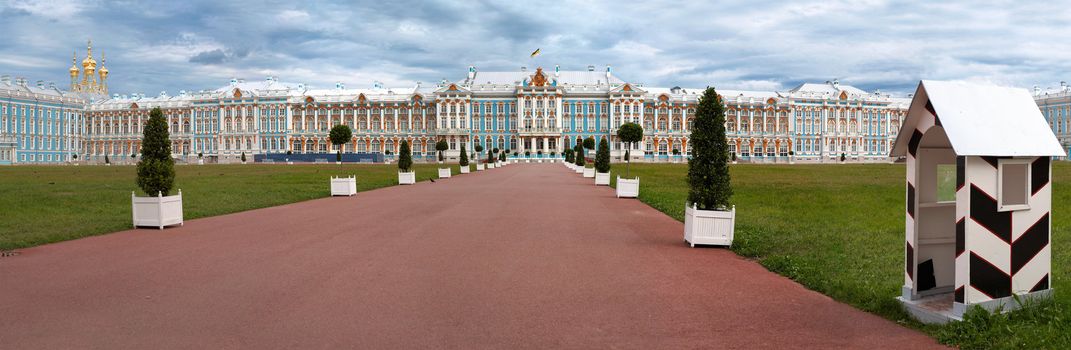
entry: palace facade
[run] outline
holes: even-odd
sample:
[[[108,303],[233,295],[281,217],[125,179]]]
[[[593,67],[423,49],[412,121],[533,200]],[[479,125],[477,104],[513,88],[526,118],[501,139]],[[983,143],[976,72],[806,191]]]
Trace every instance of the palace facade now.
[[[342,123],[354,129],[353,139],[342,148],[346,153],[396,154],[402,140],[411,141],[415,157],[433,157],[435,141],[446,140],[450,146],[447,156],[456,158],[462,144],[471,152],[475,145],[506,150],[523,157],[555,156],[589,136],[610,141],[612,157],[620,158],[627,147],[616,138],[617,127],[627,121],[642,124],[645,140],[633,146],[632,157],[652,161],[681,160],[689,151],[689,136],[700,89],[648,87],[621,79],[608,66],[598,71],[593,65],[581,70],[544,69],[484,72],[470,66],[465,79],[397,88],[377,86],[364,89],[347,88],[341,81],[332,88],[315,88],[302,84],[285,83],[272,76],[255,81],[236,79],[217,89],[155,95],[107,95],[107,68],[97,69],[89,47],[81,69],[72,65],[69,92],[40,82],[32,87],[22,79],[0,81],[0,164],[66,162],[74,160],[94,162],[131,162],[138,151],[143,127],[152,108],[161,107],[169,123],[175,158],[189,161],[201,156],[209,161],[234,162],[243,154],[253,157],[270,154],[323,154],[325,159],[337,150],[328,141],[329,128]],[[788,91],[747,91],[719,90],[727,108],[727,129],[731,149],[742,162],[837,161],[842,154],[849,162],[885,161],[910,101],[833,82],[806,83]]]
[[[1035,101],[1038,105],[1064,150],[1071,154],[1071,87],[1065,82],[1061,82],[1060,87],[1043,90],[1036,86],[1034,88],[1034,93]]]

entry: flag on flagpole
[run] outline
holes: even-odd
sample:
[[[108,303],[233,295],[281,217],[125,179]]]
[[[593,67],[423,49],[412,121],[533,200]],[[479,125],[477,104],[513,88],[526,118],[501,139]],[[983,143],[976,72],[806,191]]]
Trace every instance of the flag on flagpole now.
[[[530,58],[533,58],[540,54],[540,50],[538,47],[536,50],[531,53]]]

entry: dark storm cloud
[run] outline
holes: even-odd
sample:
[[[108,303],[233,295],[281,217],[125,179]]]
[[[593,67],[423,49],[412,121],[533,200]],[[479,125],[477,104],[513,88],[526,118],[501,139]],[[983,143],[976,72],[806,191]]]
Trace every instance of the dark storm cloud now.
[[[9,0],[0,4],[0,73],[64,82],[72,50],[84,55],[85,39],[93,38],[96,54],[106,51],[113,90],[120,92],[150,92],[216,88],[232,77],[259,79],[271,73],[282,80],[328,87],[341,80],[354,87],[369,86],[376,80],[393,86],[461,79],[470,64],[483,71],[555,66],[581,70],[590,64],[601,70],[609,63],[620,78],[650,86],[717,87],[733,89],[789,89],[803,82],[820,82],[833,79],[865,89],[910,93],[919,79],[965,79],[1020,86],[1055,85],[1071,67],[1071,43],[1063,38],[1063,24],[1071,21],[1071,9],[1056,3],[1021,4],[1009,2],[980,6],[974,2],[940,2],[885,0],[760,1],[716,2],[653,1],[627,4],[614,1],[311,1],[183,1],[123,2],[87,0]],[[527,54],[540,47],[543,55],[531,60]]]

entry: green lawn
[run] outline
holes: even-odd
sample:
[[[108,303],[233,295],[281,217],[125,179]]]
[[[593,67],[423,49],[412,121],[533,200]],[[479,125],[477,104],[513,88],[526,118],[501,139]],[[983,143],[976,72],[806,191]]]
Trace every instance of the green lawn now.
[[[904,166],[885,164],[857,165],[732,165],[733,203],[737,209],[736,235],[732,250],[743,256],[754,258],[768,269],[793,279],[812,289],[859,308],[925,331],[947,344],[970,348],[1058,348],[1071,346],[1071,298],[1067,292],[1071,286],[1071,255],[1067,254],[1071,241],[1071,191],[1071,164],[1058,162],[1054,165],[1053,224],[1053,285],[1057,292],[1056,302],[1039,305],[1031,310],[996,316],[972,314],[966,322],[944,327],[924,326],[911,321],[895,299],[903,282],[904,230]],[[687,164],[631,164],[631,175],[641,177],[640,200],[682,222],[687,190]],[[613,172],[624,174],[625,164],[614,164]]]
[[[122,230],[131,228],[131,191],[135,190],[135,166],[15,166],[0,168],[0,250],[21,248]],[[329,177],[335,174],[357,175],[358,192],[397,184],[396,165],[325,164],[311,165],[250,165],[192,165],[176,166],[176,190],[181,189],[184,196],[184,215],[187,220],[301,201],[329,196]],[[436,164],[416,164],[417,181],[437,177]],[[452,164],[452,174],[459,174],[458,164]]]

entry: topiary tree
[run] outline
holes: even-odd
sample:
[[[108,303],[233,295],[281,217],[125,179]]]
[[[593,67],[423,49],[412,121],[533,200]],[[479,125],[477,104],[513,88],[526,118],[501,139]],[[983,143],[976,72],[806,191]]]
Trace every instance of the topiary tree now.
[[[840,161],[843,162],[847,161],[846,160],[846,155],[845,153],[841,153],[840,157]]]
[[[412,165],[412,159],[411,150],[409,144],[407,140],[402,140],[400,147],[398,162],[398,167],[401,172],[409,172]]]
[[[531,153],[530,151],[526,151],[524,154],[527,159],[528,156],[529,158]]]
[[[245,163],[247,160],[246,156],[244,152],[242,152],[241,155],[240,160],[241,158],[241,162]]]
[[[589,151],[595,149],[596,146],[594,137],[589,137],[583,140],[583,148]],[[586,153],[585,151],[585,155],[586,157]]]
[[[626,143],[626,150],[625,154],[626,162],[626,177],[629,177],[630,153],[633,144],[642,140],[643,134],[643,128],[638,124],[629,122],[622,125],[618,130],[617,136],[622,142]]]
[[[443,139],[441,140],[440,140],[435,144],[435,148],[438,153],[438,158],[439,162],[441,162],[445,161],[444,152],[445,151],[449,149],[449,146],[447,142]]]
[[[149,118],[143,129],[143,135],[141,149],[143,156],[137,164],[137,178],[136,183],[148,196],[156,195],[168,196],[174,182],[175,174],[171,152],[171,145],[167,123],[160,108],[156,107],[151,110]],[[106,162],[109,160],[106,155]]]
[[[104,159],[106,164],[110,164],[110,159],[108,155],[105,155]]]
[[[474,149],[477,154],[482,153],[483,149],[484,149],[482,145],[478,144],[477,143],[474,147]]]
[[[459,165],[463,167],[465,167],[469,165],[468,156],[466,151],[466,147],[464,143],[462,143],[460,147],[460,152]]]
[[[73,160],[77,160],[78,159],[78,155],[76,154],[72,154],[72,158]]]
[[[499,161],[500,161],[504,162],[506,159],[506,154],[509,152],[503,152],[499,154]]]
[[[715,210],[728,208],[732,191],[728,166],[729,154],[728,144],[725,132],[725,115],[724,106],[720,97],[713,88],[708,87],[699,99],[693,129],[690,140],[691,144],[692,156],[689,161],[688,180],[690,186],[688,198],[688,202],[694,204],[697,209],[704,210]]]
[[[576,147],[576,151],[577,155],[575,157],[576,165],[583,167],[585,166],[585,158],[583,148],[584,150],[583,145],[577,145]]]
[[[203,158],[203,153],[199,152],[198,154],[198,158],[200,159]]]
[[[556,151],[551,151],[549,154],[551,158],[552,158],[556,157],[557,153]]]
[[[574,162],[573,157],[573,150],[568,148],[563,151],[563,155],[565,159],[565,161],[569,163],[573,163]]]
[[[607,140],[604,138],[600,140],[598,145],[598,149],[596,153],[595,162],[595,168],[597,172],[601,173],[605,173],[609,172],[611,167],[610,164],[609,145]]]
[[[489,164],[494,163],[494,159],[495,159],[493,150],[489,149],[487,152],[487,158],[486,163]]]
[[[348,126],[341,124],[336,125],[330,130],[329,135],[330,142],[337,148],[336,162],[341,162],[342,158],[341,156],[343,145],[349,142],[352,136],[352,130]]]

